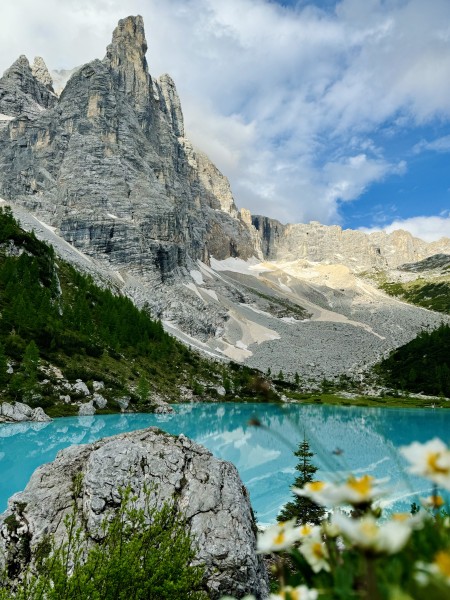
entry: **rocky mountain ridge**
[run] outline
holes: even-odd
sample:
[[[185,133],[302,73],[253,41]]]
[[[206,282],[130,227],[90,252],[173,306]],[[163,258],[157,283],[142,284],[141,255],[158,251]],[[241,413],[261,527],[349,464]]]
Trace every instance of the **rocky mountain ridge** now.
[[[434,242],[426,242],[401,229],[388,234],[383,231],[370,233],[342,228],[336,225],[329,226],[313,221],[308,224],[292,224],[284,225],[275,220],[260,216],[252,216],[252,223],[257,230],[261,241],[261,249],[265,258],[274,261],[303,260],[331,264],[342,264],[348,267],[354,272],[376,269],[394,269],[405,263],[417,262],[439,253],[450,254],[450,238],[443,238]]]
[[[131,297],[138,306],[147,305],[173,335],[215,357],[246,361],[259,368],[281,368],[317,379],[355,371],[415,336],[424,327],[435,327],[439,317],[389,298],[358,276],[366,271],[395,269],[401,264],[419,261],[438,253],[450,254],[450,239],[428,244],[404,232],[366,234],[317,223],[289,225],[237,208],[228,181],[203,153],[193,148],[185,133],[181,104],[173,81],[168,74],[156,79],[149,74],[146,58],[147,44],[141,16],[121,19],[103,60],[95,60],[74,70],[59,96],[53,92],[53,83],[44,62],[38,58],[32,66],[21,56],[0,81],[0,194],[26,228],[32,229],[95,278]]]

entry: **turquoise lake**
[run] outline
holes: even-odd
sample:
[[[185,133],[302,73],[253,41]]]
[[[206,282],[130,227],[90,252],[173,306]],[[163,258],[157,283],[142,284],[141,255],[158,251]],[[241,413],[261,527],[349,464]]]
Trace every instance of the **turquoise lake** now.
[[[49,423],[0,424],[0,513],[6,508],[8,497],[25,487],[33,471],[40,465],[53,459],[59,450],[70,445],[89,443],[101,438],[123,432],[155,426],[174,434],[182,433],[210,449],[216,456],[234,462],[248,490],[259,523],[273,522],[281,507],[290,497],[290,486],[294,480],[296,459],[293,453],[305,433],[315,454],[313,462],[320,468],[316,478],[334,480],[340,476],[351,472],[356,475],[367,473],[380,478],[389,477],[387,507],[406,511],[418,497],[430,495],[431,485],[423,479],[406,476],[404,469],[405,464],[398,452],[399,448],[414,441],[424,442],[436,436],[449,443],[450,439],[450,410],[416,409],[371,409],[309,405],[231,404],[232,403],[178,405],[173,415],[133,414],[62,418]],[[257,417],[264,426],[256,427],[247,424],[252,417]]]

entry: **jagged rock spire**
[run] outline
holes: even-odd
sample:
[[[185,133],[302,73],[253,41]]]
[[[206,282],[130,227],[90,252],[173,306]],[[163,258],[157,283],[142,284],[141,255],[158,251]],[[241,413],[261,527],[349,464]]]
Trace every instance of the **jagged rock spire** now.
[[[33,73],[28,60],[26,56],[21,55],[4,74],[3,78],[0,81],[0,113],[13,116],[24,116],[32,118],[40,114],[43,108],[51,108],[56,102],[56,98],[51,89],[43,84]]]
[[[42,57],[36,56],[32,65],[31,70],[34,77],[48,89],[54,93],[53,84],[53,80],[49,72],[45,62]]]
[[[119,21],[118,25],[113,33],[111,44],[107,48],[107,52],[105,60],[115,74],[118,87],[128,95],[134,98],[136,108],[145,108],[152,90],[151,80],[145,55],[147,48],[143,19],[140,15],[128,17]]]
[[[176,136],[180,137],[184,137],[184,120],[180,101],[175,84],[171,77],[167,74],[163,74],[158,80],[159,87],[163,96],[169,120],[172,125],[173,130]]]

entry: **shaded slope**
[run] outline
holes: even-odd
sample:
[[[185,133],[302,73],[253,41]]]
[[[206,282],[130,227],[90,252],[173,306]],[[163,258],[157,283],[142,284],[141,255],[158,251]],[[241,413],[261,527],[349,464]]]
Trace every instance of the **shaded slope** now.
[[[433,395],[443,395],[450,398],[450,325],[443,324],[433,332],[423,332],[413,340],[395,351],[377,367],[377,371],[388,386],[402,390],[417,392]]]
[[[74,403],[82,394],[73,393],[73,382],[80,378],[92,389],[93,381],[103,381],[106,386],[102,392],[109,402],[109,409],[119,410],[121,397],[127,396],[140,410],[149,408],[156,395],[170,401],[194,396],[211,399],[236,393],[249,397],[267,396],[267,388],[260,394],[258,373],[236,365],[231,367],[204,359],[164,332],[161,322],[150,318],[147,310],[137,308],[130,299],[113,290],[99,288],[89,276],[83,275],[55,256],[54,250],[20,228],[8,209],[0,209],[0,381],[3,399],[17,399],[58,412],[70,413],[77,409]]]

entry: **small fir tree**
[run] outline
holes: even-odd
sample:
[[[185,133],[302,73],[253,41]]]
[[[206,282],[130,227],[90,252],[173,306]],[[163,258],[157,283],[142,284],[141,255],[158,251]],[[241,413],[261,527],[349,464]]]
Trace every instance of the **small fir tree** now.
[[[36,384],[38,372],[38,367],[40,358],[39,354],[39,350],[35,342],[31,341],[25,349],[24,356],[20,368],[23,373],[26,383],[29,388],[33,388]]]
[[[286,521],[295,518],[297,524],[319,524],[324,516],[325,512],[323,508],[308,498],[294,494],[294,500],[287,503],[282,509],[276,520],[280,522]],[[310,459],[315,455],[310,450],[308,441],[305,438],[299,445],[297,451],[293,454],[299,458],[299,460],[295,468],[301,474],[295,479],[294,486],[301,489],[305,484],[313,481],[318,468],[312,464]]]
[[[2,343],[0,343],[0,388],[3,388],[7,382],[9,378],[8,373],[8,363],[4,347]]]
[[[150,385],[148,380],[144,375],[139,379],[137,387],[136,392],[139,398],[139,404],[147,404],[151,390]]]

